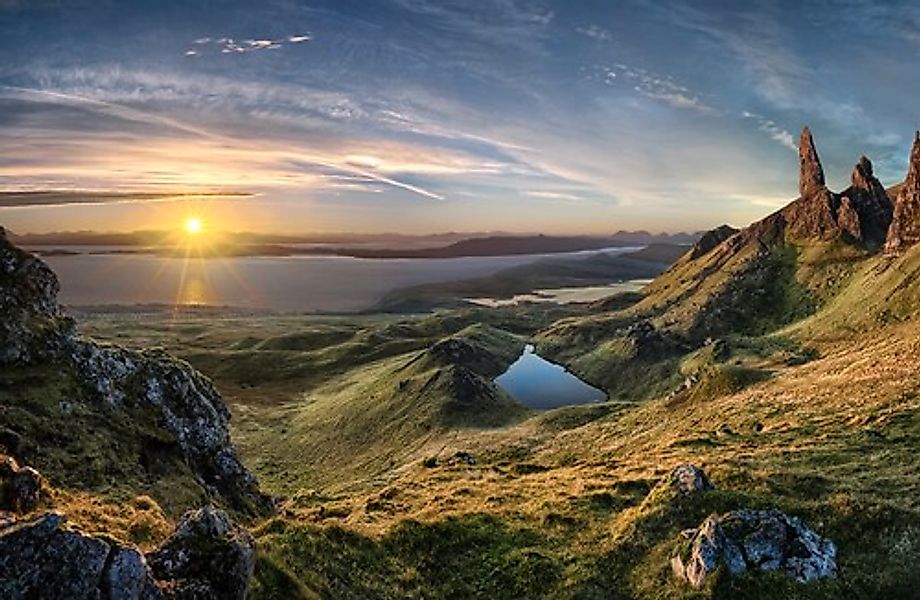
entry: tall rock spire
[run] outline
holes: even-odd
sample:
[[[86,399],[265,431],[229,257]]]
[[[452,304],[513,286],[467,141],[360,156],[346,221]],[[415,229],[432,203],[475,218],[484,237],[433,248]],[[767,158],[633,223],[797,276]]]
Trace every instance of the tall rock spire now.
[[[800,198],[782,210],[789,232],[796,238],[830,240],[840,235],[841,229],[837,222],[837,211],[839,204],[839,198],[828,190],[825,184],[824,174],[810,130],[806,125],[802,132],[799,148],[800,168]]]
[[[916,134],[910,156],[908,171],[904,185],[899,194],[894,207],[894,217],[887,236],[886,247],[886,252],[898,252],[920,242],[920,130]]]
[[[810,130],[806,125],[802,132],[799,145],[800,175],[799,191],[801,196],[805,197],[825,188],[825,179],[823,170]]]

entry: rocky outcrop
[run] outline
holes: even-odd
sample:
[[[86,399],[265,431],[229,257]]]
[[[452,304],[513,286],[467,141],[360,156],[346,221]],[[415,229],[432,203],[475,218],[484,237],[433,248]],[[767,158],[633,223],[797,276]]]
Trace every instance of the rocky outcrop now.
[[[842,192],[838,218],[838,222],[843,230],[850,234],[854,239],[864,242],[874,248],[883,245],[892,220],[893,205],[883,185],[874,175],[872,162],[863,155],[854,168],[851,178],[851,186]]]
[[[73,322],[65,316],[57,301],[58,283],[54,274],[41,260],[13,246],[0,229],[0,315],[0,364],[17,365],[51,364],[73,374],[89,401],[100,403],[114,410],[154,415],[155,426],[167,432],[174,440],[171,451],[192,467],[200,485],[214,496],[222,497],[239,510],[260,511],[270,509],[270,499],[259,492],[256,480],[241,464],[229,436],[230,413],[212,383],[188,364],[160,351],[137,352],[114,346],[101,345],[77,335]]]
[[[186,514],[179,523],[175,532],[161,547],[146,557],[154,576],[160,584],[168,598],[207,598],[235,600],[245,598],[254,566],[255,550],[255,541],[246,530],[234,524],[224,512],[209,506]]]
[[[827,241],[839,238],[877,248],[883,243],[892,219],[892,204],[883,186],[874,175],[871,161],[863,155],[857,163],[851,177],[851,186],[838,195],[826,187],[823,169],[810,131],[806,126],[802,133],[799,150],[800,164],[800,197],[781,211],[789,233],[797,239],[814,239]]]
[[[685,531],[671,560],[672,568],[676,576],[696,588],[702,587],[718,568],[724,566],[728,575],[739,576],[750,570],[776,571],[802,582],[837,576],[836,545],[807,527],[797,518],[788,516],[777,510],[738,510],[721,515],[711,515],[698,528]]]
[[[37,507],[42,494],[43,482],[41,475],[34,469],[30,467],[20,467],[14,458],[0,455],[0,510],[21,513],[28,513]]]
[[[270,507],[270,499],[259,492],[257,479],[242,465],[231,442],[229,432],[230,413],[213,384],[190,365],[173,357],[161,350],[136,352],[113,346],[102,346],[87,340],[73,339],[62,346],[62,355],[75,367],[85,385],[98,400],[117,408],[143,406],[155,409],[159,425],[174,437],[177,450],[198,476],[200,484],[213,495],[223,497],[238,509],[260,511]]]
[[[739,230],[726,224],[724,224],[705,233],[694,245],[690,251],[689,256],[691,260],[698,258],[707,254],[717,247],[721,243],[738,233]]]
[[[71,600],[104,598],[153,600],[166,598],[231,599],[245,598],[254,563],[255,544],[248,532],[233,524],[224,512],[208,507],[186,514],[172,537],[158,549],[145,556],[135,547],[121,545],[111,539],[95,537],[67,527],[64,517],[58,513],[49,513],[33,521],[8,524],[0,530],[0,598],[34,598]]]
[[[895,203],[893,219],[888,234],[885,246],[886,253],[897,253],[915,244],[920,242],[920,132],[917,131],[911,152],[907,177]]]
[[[17,248],[8,241],[6,231],[0,226],[0,313],[3,317],[0,321],[0,365],[38,360],[48,356],[50,343],[55,337],[72,332],[73,322],[64,316],[57,302],[59,286],[56,276],[46,264],[36,257]]]

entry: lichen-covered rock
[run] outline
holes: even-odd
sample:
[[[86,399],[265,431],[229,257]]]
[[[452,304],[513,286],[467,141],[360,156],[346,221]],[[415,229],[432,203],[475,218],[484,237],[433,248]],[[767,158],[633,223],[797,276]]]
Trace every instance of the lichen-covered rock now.
[[[750,570],[776,571],[802,582],[837,576],[836,545],[807,527],[797,518],[788,516],[777,510],[738,510],[721,515],[711,515],[696,529],[684,531],[670,562],[676,576],[696,588],[702,587],[706,581],[721,565],[729,575],[738,576]]]
[[[886,252],[897,253],[915,244],[920,242],[920,132],[916,132],[910,156],[908,172],[905,182],[896,200],[894,210],[894,216],[889,230],[885,248]]]
[[[111,600],[161,600],[165,598],[224,599],[245,599],[254,564],[255,544],[250,534],[232,522],[225,512],[209,507],[186,514],[173,534],[160,548],[145,557],[138,549],[67,528],[64,517],[58,513],[49,513],[33,521],[0,525],[0,598],[16,600],[30,598],[73,600],[105,598]]]
[[[152,599],[161,597],[146,569],[113,569],[114,557],[120,565],[126,561],[118,557],[128,550],[114,547],[108,542],[64,527],[64,517],[57,513],[49,513],[34,521],[15,524],[0,530],[0,597],[14,599],[32,598],[77,600],[87,598],[137,598]]]
[[[660,506],[669,504],[679,500],[707,492],[715,489],[703,470],[693,464],[685,463],[674,468],[657,483],[648,494],[644,501],[644,506]]]
[[[148,562],[166,597],[175,598],[191,597],[205,599],[242,599],[246,596],[249,579],[254,568],[255,542],[248,532],[231,521],[225,512],[208,506],[184,515],[174,534],[157,550],[147,555]]]
[[[13,457],[7,457],[0,454],[0,510],[22,513],[30,512],[36,508],[40,500],[43,483],[41,475],[34,469],[30,467],[20,467]]]
[[[680,465],[672,470],[668,478],[668,484],[679,494],[685,496],[710,491],[716,489],[710,481],[703,470],[692,464],[687,463]]]

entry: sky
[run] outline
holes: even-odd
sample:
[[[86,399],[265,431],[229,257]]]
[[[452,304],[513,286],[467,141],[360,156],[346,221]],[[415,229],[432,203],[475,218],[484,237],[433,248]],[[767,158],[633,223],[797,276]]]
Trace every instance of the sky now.
[[[869,156],[886,186],[903,179],[912,132],[920,125],[920,3],[853,0],[781,1],[626,0],[615,2],[514,0],[230,1],[0,0],[0,191],[66,191],[67,204],[32,206],[28,195],[0,195],[0,224],[20,233],[71,230],[125,231],[173,226],[193,212],[214,228],[287,233],[497,231],[599,234],[617,230],[694,231],[725,223],[742,226],[779,208],[796,195],[798,167],[794,144],[803,125],[810,124],[832,189],[843,189],[860,154]],[[250,195],[170,199],[170,194],[231,191]]]

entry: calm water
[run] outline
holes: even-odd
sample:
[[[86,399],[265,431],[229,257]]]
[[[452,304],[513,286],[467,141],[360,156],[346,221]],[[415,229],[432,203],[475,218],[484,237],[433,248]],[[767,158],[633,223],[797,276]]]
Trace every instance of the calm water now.
[[[548,255],[533,255],[439,259],[360,259],[348,257],[245,257],[194,259],[170,258],[147,255],[75,255],[44,257],[61,281],[61,301],[72,306],[153,304],[210,305],[289,311],[347,312],[369,309],[389,291],[408,286],[486,276],[503,269],[544,259]],[[635,250],[630,248],[605,249],[609,253],[620,253]],[[570,253],[568,256],[587,255],[600,251]]]
[[[594,403],[606,400],[606,395],[603,391],[588,384],[561,366],[546,360],[535,353],[533,345],[527,345],[522,355],[502,375],[495,379],[495,383],[523,405],[536,409],[549,409],[569,405]]]

